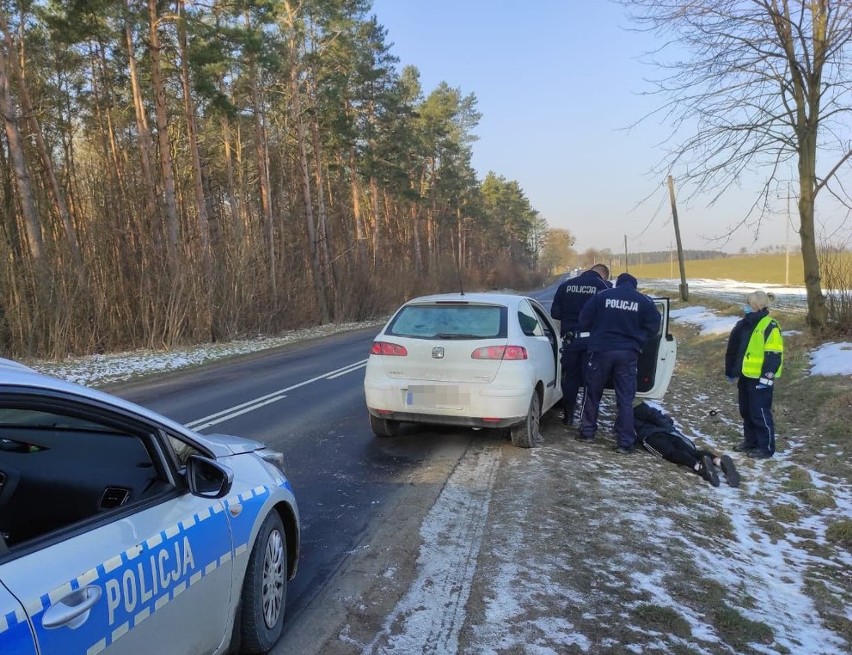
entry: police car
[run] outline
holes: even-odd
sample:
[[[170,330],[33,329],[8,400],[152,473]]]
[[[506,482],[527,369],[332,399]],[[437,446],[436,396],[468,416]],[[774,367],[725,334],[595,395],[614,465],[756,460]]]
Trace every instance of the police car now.
[[[0,652],[4,655],[70,655],[176,653],[266,652],[275,644],[282,630],[287,582],[295,574],[299,548],[299,515],[292,489],[282,469],[282,455],[253,441],[225,435],[203,436],[155,413],[108,394],[43,375],[10,360],[0,359]]]

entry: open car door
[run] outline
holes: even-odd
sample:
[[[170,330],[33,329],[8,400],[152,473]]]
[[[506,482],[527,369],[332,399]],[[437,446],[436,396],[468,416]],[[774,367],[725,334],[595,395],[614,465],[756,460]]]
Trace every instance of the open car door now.
[[[647,342],[639,358],[637,376],[637,398],[656,400],[662,399],[668,389],[674,369],[677,351],[677,342],[669,330],[670,322],[670,299],[666,297],[652,297],[662,317],[659,333]]]

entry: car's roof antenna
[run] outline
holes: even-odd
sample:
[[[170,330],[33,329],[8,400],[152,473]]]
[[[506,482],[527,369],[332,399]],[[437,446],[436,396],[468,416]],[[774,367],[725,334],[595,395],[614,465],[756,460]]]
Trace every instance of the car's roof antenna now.
[[[456,261],[458,278],[459,282],[460,291],[460,295],[465,296],[463,286],[462,276],[459,259],[454,257]]]

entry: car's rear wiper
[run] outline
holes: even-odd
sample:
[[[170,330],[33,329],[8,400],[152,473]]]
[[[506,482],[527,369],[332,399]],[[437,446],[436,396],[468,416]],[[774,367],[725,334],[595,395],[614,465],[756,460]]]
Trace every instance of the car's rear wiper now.
[[[432,338],[443,339],[479,339],[484,338],[480,335],[460,333],[437,333],[432,336]]]

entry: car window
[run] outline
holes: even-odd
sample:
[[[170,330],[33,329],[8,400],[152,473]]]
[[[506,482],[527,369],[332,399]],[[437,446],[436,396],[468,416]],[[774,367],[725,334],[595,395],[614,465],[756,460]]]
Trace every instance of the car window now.
[[[466,304],[413,305],[402,307],[385,332],[390,335],[407,337],[437,339],[472,339],[505,338],[507,309],[505,306],[491,305],[472,305]]]
[[[43,399],[29,404],[19,399],[4,401],[0,407],[0,540],[11,550],[85,521],[103,516],[139,501],[151,498],[174,488],[166,481],[162,465],[151,453],[152,435],[137,431],[136,427],[121,428],[121,421],[87,414],[78,407],[66,407],[57,402],[57,409],[46,408]]]
[[[103,428],[98,424],[80,417],[65,415],[47,410],[33,409],[24,409],[13,407],[0,407],[0,428],[16,426],[55,428],[99,430]]]
[[[168,440],[171,447],[174,452],[176,460],[180,466],[184,466],[191,455],[196,454],[202,454],[199,450],[190,444],[169,434]]]
[[[656,299],[655,297],[654,301],[657,308],[661,315],[661,321],[657,333],[660,337],[667,328],[668,320],[668,302],[664,299]]]
[[[523,301],[519,304],[518,313],[518,317],[519,323],[524,334],[528,336],[543,336],[543,331],[538,319],[534,311],[527,301]]]

